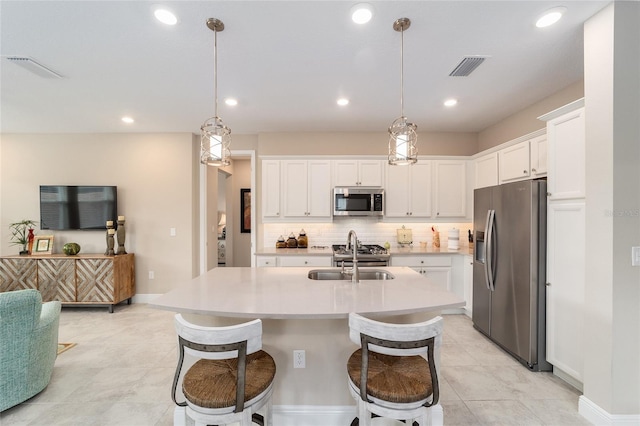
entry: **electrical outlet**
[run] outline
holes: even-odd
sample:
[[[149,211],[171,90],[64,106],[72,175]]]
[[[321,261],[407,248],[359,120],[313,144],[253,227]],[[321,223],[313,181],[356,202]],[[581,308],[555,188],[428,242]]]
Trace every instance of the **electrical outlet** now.
[[[154,279],[155,277],[154,271],[150,270],[148,274],[150,280]]]
[[[632,247],[632,266],[640,266],[640,247],[636,246]]]
[[[296,368],[306,368],[305,350],[294,350],[293,353],[293,367]]]
[[[172,227],[171,229],[170,227],[170,235],[171,237],[175,237],[176,235],[176,228]]]

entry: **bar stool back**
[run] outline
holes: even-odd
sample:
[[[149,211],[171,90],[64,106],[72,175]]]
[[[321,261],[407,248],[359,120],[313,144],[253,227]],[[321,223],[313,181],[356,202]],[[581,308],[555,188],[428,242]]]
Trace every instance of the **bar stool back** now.
[[[442,338],[443,322],[439,316],[428,321],[411,324],[397,324],[385,323],[369,319],[352,312],[349,316],[350,337],[353,342],[361,346],[348,360],[347,367],[350,392],[357,402],[358,408],[358,418],[354,419],[351,425],[370,425],[372,415],[400,420],[409,420],[422,426],[443,424],[443,408],[438,404],[439,396],[438,376]]]
[[[194,325],[186,320],[178,313],[175,317],[175,325],[179,342],[179,359],[172,387],[172,399],[182,410],[177,407],[174,417],[174,424],[181,423],[187,419],[179,413],[185,413],[197,426],[210,424],[221,425],[237,422],[242,426],[249,426],[253,421],[261,425],[272,426],[271,399],[276,368],[273,358],[262,350],[262,324],[260,319],[237,325],[222,327],[209,327]],[[199,359],[183,374],[185,354]],[[179,403],[176,399],[177,387],[182,377],[182,392],[186,400]],[[265,417],[256,413],[265,406]]]

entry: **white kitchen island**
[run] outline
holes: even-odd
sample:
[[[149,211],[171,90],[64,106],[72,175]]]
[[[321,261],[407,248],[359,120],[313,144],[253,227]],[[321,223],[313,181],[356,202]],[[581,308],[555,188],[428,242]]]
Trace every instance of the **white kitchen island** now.
[[[393,321],[419,321],[438,315],[441,310],[464,307],[464,302],[461,298],[431,282],[423,276],[407,267],[361,268],[361,270],[382,269],[391,273],[396,278],[389,280],[361,280],[359,284],[344,280],[310,280],[307,273],[314,269],[335,269],[303,267],[269,268],[230,267],[214,269],[185,283],[154,300],[150,306],[182,313],[188,320],[201,325],[226,325],[258,318],[263,320],[263,348],[275,358],[277,369],[273,399],[275,415],[300,419],[301,415],[328,421],[330,415],[346,418],[355,414],[355,402],[349,394],[346,377],[346,363],[349,356],[358,347],[349,340],[348,313],[355,312],[380,320]],[[306,367],[293,369],[293,350],[304,350],[306,354]],[[310,422],[304,424],[334,424]]]

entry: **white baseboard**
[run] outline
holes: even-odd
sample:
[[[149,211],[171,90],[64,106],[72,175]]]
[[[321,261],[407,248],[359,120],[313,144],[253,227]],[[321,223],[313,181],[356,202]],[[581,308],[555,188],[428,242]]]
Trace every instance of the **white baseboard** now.
[[[145,303],[143,304],[149,303],[155,299],[161,296],[163,294],[135,294],[132,299],[132,303]]]
[[[272,409],[274,425],[283,426],[336,426],[349,425],[356,415],[356,406],[302,406],[274,405]],[[184,407],[176,407],[174,411],[174,426],[186,426]]]
[[[595,425],[600,426],[613,426],[632,425],[636,426],[640,424],[640,414],[622,415],[615,415],[607,412],[584,396],[583,394],[579,399],[578,412],[590,422]]]
[[[302,406],[280,405],[273,405],[273,416],[274,424],[280,426],[318,426],[349,425],[356,416],[356,406]]]

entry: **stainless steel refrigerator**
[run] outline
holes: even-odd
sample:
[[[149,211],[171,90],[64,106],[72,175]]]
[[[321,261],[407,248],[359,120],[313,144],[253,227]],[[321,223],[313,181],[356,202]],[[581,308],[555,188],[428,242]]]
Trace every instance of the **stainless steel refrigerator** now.
[[[545,316],[546,246],[546,180],[517,182],[474,190],[474,223],[475,245],[473,272],[473,323],[475,327],[533,371],[551,371],[551,366],[546,360]]]

